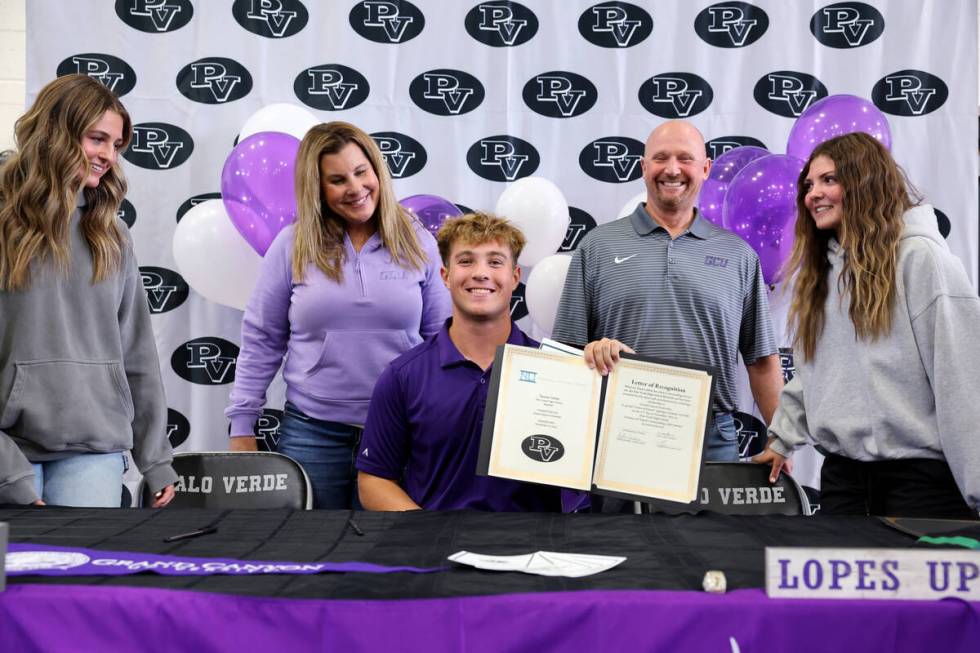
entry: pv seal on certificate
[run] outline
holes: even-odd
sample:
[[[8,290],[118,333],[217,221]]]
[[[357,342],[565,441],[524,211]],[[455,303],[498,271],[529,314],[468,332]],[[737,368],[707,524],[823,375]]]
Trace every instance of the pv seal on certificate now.
[[[636,500],[654,499],[686,503],[696,500],[714,379],[713,370],[624,354],[607,378],[588,368],[582,357],[555,350],[534,349],[507,344],[497,349],[485,416],[477,472],[481,474],[601,493]]]

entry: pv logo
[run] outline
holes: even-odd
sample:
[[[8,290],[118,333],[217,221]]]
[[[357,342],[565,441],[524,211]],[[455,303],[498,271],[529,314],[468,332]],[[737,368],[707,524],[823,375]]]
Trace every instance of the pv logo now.
[[[463,23],[470,36],[483,44],[494,47],[515,47],[527,42],[535,36],[539,27],[539,22],[535,13],[522,4],[508,0],[500,0],[479,3],[467,13]]]
[[[364,0],[354,5],[349,14],[349,21],[354,31],[368,40],[381,43],[403,43],[419,35],[422,31],[425,24],[424,14],[413,4],[405,0]]]
[[[782,372],[784,383],[789,383],[795,375],[796,370],[794,360],[794,351],[792,347],[780,347],[778,350],[780,365]]]
[[[860,2],[842,2],[823,7],[812,16],[810,23],[810,31],[820,43],[829,47],[843,49],[860,47],[876,40],[883,34],[885,26],[884,16],[874,7]]]
[[[768,30],[769,20],[765,11],[758,7],[744,2],[722,2],[708,7],[701,11],[695,19],[695,31],[704,41],[717,47],[728,48],[739,48],[748,46],[757,41]]]
[[[642,174],[640,164],[644,151],[644,144],[632,138],[611,136],[598,139],[587,144],[579,154],[579,164],[583,171],[592,178],[609,183],[625,183],[639,178]]]
[[[408,177],[417,173],[423,169],[427,162],[427,155],[426,151],[420,142],[404,134],[396,132],[376,132],[371,135],[377,144],[393,178],[398,179]]]
[[[641,105],[650,113],[667,119],[686,118],[702,112],[710,105],[713,99],[713,91],[710,85],[700,76],[690,73],[673,72],[660,74],[649,79],[641,85],[638,94]]]
[[[638,6],[629,3],[616,1],[600,3],[589,8],[580,15],[578,22],[578,30],[584,38],[595,45],[608,48],[625,48],[633,46],[649,37],[653,29],[653,20],[649,13]]]
[[[176,448],[185,442],[189,436],[190,430],[190,424],[186,417],[181,413],[171,408],[168,408],[167,425],[167,437],[172,447]]]
[[[523,88],[523,98],[527,106],[537,113],[548,117],[565,118],[581,115],[593,107],[598,98],[598,92],[594,84],[586,78],[575,73],[564,71],[552,71],[537,75],[529,80]]]
[[[367,79],[359,72],[349,67],[338,64],[324,64],[303,70],[296,78],[293,85],[295,95],[307,105],[321,110],[336,111],[348,109],[358,106],[367,99],[370,89]]]
[[[512,181],[533,174],[540,164],[540,156],[532,144],[522,139],[508,135],[497,135],[481,139],[472,145],[467,152],[467,162],[472,171],[481,177],[493,181]]]
[[[916,70],[902,70],[886,76],[877,82],[872,89],[872,100],[879,109],[890,114],[902,116],[920,116],[933,112],[942,106],[948,98],[949,92],[946,83],[938,77],[927,72]]]
[[[769,111],[778,115],[794,118],[799,116],[803,111],[815,101],[829,95],[826,87],[815,77],[806,73],[791,71],[774,71],[763,76],[756,83],[753,91],[753,95],[756,102]]]
[[[221,104],[240,99],[246,96],[252,89],[253,84],[252,77],[247,69],[239,63],[231,59],[218,57],[212,57],[197,60],[182,68],[178,74],[176,82],[178,90],[190,100],[206,104]]]
[[[131,27],[140,31],[152,33],[159,33],[175,31],[188,24],[193,16],[193,6],[189,0],[115,0],[115,12],[122,21]]]
[[[563,243],[559,248],[557,252],[569,252],[575,250],[585,235],[590,231],[597,226],[595,220],[587,213],[581,209],[569,206],[569,223]]]
[[[122,96],[131,91],[135,86],[137,79],[135,72],[129,64],[115,56],[99,53],[84,53],[71,56],[65,59],[58,65],[57,76],[72,74],[83,74],[97,79],[118,97]]]
[[[188,285],[177,272],[164,268],[147,266],[143,266],[139,268],[150,311],[153,314],[160,314],[174,309],[184,303],[190,291]]]
[[[264,409],[254,425],[254,431],[259,451],[276,451],[280,430],[283,412],[279,410],[266,408]]]
[[[526,287],[523,282],[519,282],[517,287],[511,296],[510,307],[510,315],[512,320],[517,321],[522,319],[529,314],[527,309],[525,295]]]
[[[565,452],[563,444],[556,437],[540,434],[529,436],[522,441],[521,446],[523,453],[528,457],[535,461],[544,463],[555,462],[561,459]]]
[[[171,357],[171,366],[176,374],[188,382],[204,385],[219,385],[234,382],[235,367],[239,350],[238,346],[226,340],[216,337],[200,337],[187,342],[177,347]]]
[[[268,38],[287,38],[299,32],[306,26],[309,16],[308,12],[304,4],[298,0],[235,0],[232,9],[233,16],[239,24],[249,32]]]
[[[744,459],[762,452],[765,448],[767,437],[767,428],[763,422],[751,414],[736,411],[733,415],[736,430],[739,456]]]
[[[947,215],[937,208],[933,208],[937,218],[937,226],[943,238],[948,239],[951,229],[951,223]]]
[[[130,162],[140,167],[153,170],[162,170],[179,166],[189,158],[195,147],[191,135],[181,128],[167,123],[141,123],[133,126],[133,137],[130,145],[123,155]]]
[[[212,199],[221,199],[221,192],[213,192],[211,193],[206,193],[193,196],[184,201],[177,210],[176,218],[176,222],[179,222],[186,212],[202,202]]]
[[[713,160],[732,149],[743,146],[753,146],[767,149],[764,143],[757,139],[751,137],[734,135],[714,138],[706,142],[706,155]]]
[[[128,228],[131,228],[135,222],[137,217],[137,213],[135,207],[128,199],[124,198],[116,212],[116,217],[122,220],[126,224]]]
[[[445,116],[464,114],[478,107],[485,97],[484,87],[477,78],[463,71],[447,69],[436,69],[421,74],[411,81],[409,90],[411,99],[420,108],[430,113]]]

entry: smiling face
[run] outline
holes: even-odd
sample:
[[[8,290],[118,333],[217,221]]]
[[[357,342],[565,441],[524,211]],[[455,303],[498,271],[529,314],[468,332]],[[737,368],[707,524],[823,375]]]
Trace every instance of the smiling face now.
[[[648,202],[656,209],[666,212],[686,212],[695,206],[702,185],[708,175],[711,161],[706,157],[704,141],[699,132],[690,124],[680,121],[674,121],[660,126],[652,132],[647,142],[641,165],[644,181],[647,187]]]
[[[351,226],[361,226],[371,221],[378,205],[379,182],[374,169],[362,150],[356,143],[349,143],[336,153],[323,155],[320,160],[321,187],[324,198],[329,209]]]
[[[98,186],[102,177],[115,163],[123,143],[123,120],[119,113],[107,109],[100,118],[82,134],[81,144],[87,163],[87,168],[82,172],[85,187],[94,188]]]
[[[834,161],[825,155],[819,155],[811,161],[804,185],[805,192],[804,204],[816,226],[819,230],[837,229],[843,218],[843,189],[838,179]]]
[[[452,297],[454,318],[481,322],[510,319],[510,299],[520,280],[520,270],[509,247],[494,240],[478,245],[462,242],[453,243],[448,259],[448,266],[441,269],[442,278]]]

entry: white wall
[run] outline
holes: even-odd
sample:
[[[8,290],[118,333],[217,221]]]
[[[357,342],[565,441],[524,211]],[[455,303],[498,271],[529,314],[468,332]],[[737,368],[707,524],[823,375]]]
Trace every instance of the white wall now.
[[[25,96],[25,53],[26,49],[25,12],[26,0],[0,0],[0,150],[13,148],[13,123],[24,110]]]

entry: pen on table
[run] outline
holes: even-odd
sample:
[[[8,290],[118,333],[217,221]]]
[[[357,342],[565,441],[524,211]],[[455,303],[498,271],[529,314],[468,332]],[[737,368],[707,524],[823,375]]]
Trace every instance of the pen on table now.
[[[364,536],[364,533],[355,521],[352,518],[348,519],[348,523],[351,528],[357,536]]]
[[[217,532],[217,527],[211,526],[167,537],[162,540],[165,542],[173,542],[181,540],[193,538]]]

